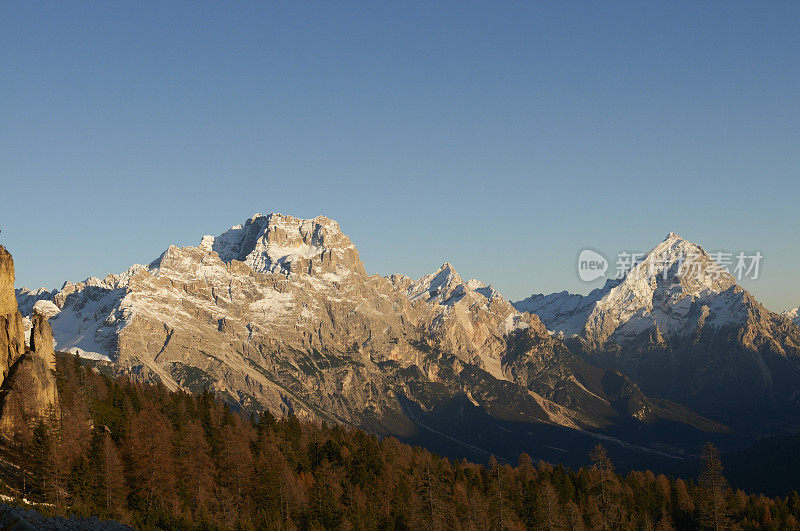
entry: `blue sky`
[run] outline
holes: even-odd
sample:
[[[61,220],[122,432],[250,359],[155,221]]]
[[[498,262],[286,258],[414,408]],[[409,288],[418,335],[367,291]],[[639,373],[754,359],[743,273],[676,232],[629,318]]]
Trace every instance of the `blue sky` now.
[[[323,215],[336,219],[357,245],[369,272],[423,275],[448,260],[466,277],[479,277],[512,299],[564,289],[585,292],[594,287],[578,280],[574,261],[587,245],[613,256],[619,249],[648,251],[673,230],[711,250],[760,251],[764,256],[760,279],[742,283],[773,310],[800,305],[798,214],[800,180],[800,4],[737,2],[517,2],[222,3],[184,2],[3,2],[0,6],[0,177],[3,191],[0,241],[16,256],[18,285],[59,287],[63,281],[121,271],[134,262],[149,262],[170,244],[197,244],[204,233],[217,234],[258,212],[278,211],[304,217]]]

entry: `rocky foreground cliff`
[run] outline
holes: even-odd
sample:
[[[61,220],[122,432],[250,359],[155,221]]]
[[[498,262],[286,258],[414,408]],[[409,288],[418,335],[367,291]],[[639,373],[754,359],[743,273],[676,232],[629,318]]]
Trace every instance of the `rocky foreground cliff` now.
[[[18,310],[14,288],[15,275],[13,258],[5,248],[0,245],[0,367],[2,374],[0,381],[0,432],[7,436],[32,428],[36,422],[57,415],[58,400],[55,376],[55,358],[52,332],[46,316],[36,312],[31,315],[27,341],[25,321]]]

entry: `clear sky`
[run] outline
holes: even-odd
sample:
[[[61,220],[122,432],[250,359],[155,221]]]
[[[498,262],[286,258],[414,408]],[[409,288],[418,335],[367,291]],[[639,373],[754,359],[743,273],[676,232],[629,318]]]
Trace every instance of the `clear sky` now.
[[[759,251],[764,255],[760,279],[742,283],[774,311],[800,304],[800,222],[800,2],[363,2],[5,2],[0,3],[0,183],[0,241],[16,256],[18,285],[60,287],[63,281],[103,275],[154,259],[170,244],[197,244],[203,234],[217,234],[258,212],[278,211],[304,217],[333,217],[356,244],[369,272],[423,275],[449,260],[464,277],[479,277],[513,300],[538,292],[591,290],[577,278],[575,260],[581,248],[592,247],[612,256],[620,249],[648,251],[673,230],[710,250]]]

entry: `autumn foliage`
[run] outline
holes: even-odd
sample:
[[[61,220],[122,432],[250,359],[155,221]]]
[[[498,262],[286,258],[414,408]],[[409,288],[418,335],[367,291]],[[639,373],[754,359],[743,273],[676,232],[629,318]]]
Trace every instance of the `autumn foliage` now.
[[[207,392],[195,395],[103,376],[71,358],[61,358],[57,369],[62,414],[22,428],[3,451],[23,464],[18,474],[4,472],[9,493],[52,504],[38,509],[59,514],[96,515],[142,528],[237,528],[254,529],[331,528],[382,529],[607,529],[754,528],[799,529],[800,497],[795,493],[781,500],[731,490],[725,482],[717,451],[709,446],[703,456],[705,469],[696,482],[641,471],[619,475],[601,445],[591,453],[591,465],[578,471],[533,460],[524,453],[514,465],[489,458],[487,465],[449,460],[391,438],[378,438],[357,429],[301,421],[291,415],[278,419],[267,413],[253,418],[238,414]]]

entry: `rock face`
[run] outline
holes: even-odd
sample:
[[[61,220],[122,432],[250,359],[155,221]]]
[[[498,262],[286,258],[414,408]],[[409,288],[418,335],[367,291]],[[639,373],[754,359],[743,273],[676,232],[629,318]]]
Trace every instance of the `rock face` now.
[[[55,358],[51,328],[44,314],[36,312],[31,316],[30,348],[26,349],[24,335],[23,319],[17,308],[16,298],[9,299],[14,293],[14,270],[12,256],[0,245],[0,298],[3,302],[3,311],[9,311],[0,317],[0,353],[2,353],[3,377],[0,387],[0,431],[7,435],[31,426],[37,420],[57,413],[58,399],[55,377]],[[5,303],[11,299],[10,305]]]
[[[24,329],[21,316],[17,309],[14,287],[15,276],[13,258],[4,247],[0,246],[0,369],[2,373],[0,380],[0,386],[8,375],[10,368],[25,352]]]
[[[15,276],[13,259],[9,252],[4,247],[0,246],[0,315],[7,315],[17,311],[17,304],[14,289]]]
[[[646,393],[675,400],[707,414],[739,416],[743,413],[797,406],[797,390],[800,386],[800,331],[779,316],[767,310],[746,291],[699,246],[672,233],[622,279],[608,281],[604,287],[584,296],[561,293],[546,296],[536,295],[514,304],[517,309],[538,314],[549,329],[574,338],[570,343],[584,356],[596,364],[621,370],[638,383]]]
[[[474,279],[465,283],[450,264],[416,281],[400,275],[368,276],[353,244],[334,221],[321,217],[305,220],[279,214],[258,215],[216,237],[204,236],[198,246],[171,247],[148,266],[135,265],[123,274],[66,285],[50,299],[59,311],[50,319],[58,348],[112,364],[116,370],[175,389],[200,390],[206,386],[239,407],[328,420],[406,437],[434,417],[450,422],[455,418],[441,413],[451,407],[489,419],[580,428],[603,428],[629,422],[646,423],[679,416],[668,405],[651,403],[631,380],[612,370],[595,368],[573,355],[560,340],[551,336],[536,316],[520,312],[491,288]],[[20,296],[30,302],[30,292],[21,289]]]

